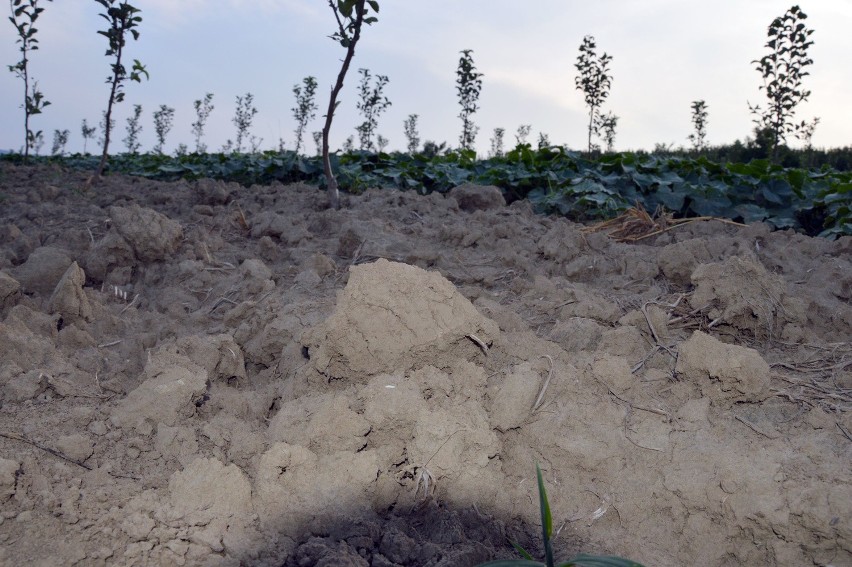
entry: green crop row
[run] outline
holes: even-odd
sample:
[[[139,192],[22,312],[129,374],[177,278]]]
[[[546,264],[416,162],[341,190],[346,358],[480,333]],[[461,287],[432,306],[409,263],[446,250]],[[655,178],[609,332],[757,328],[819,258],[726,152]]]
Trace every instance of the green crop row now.
[[[593,161],[559,147],[536,149],[524,144],[500,157],[478,160],[472,151],[457,151],[435,156],[420,154],[354,152],[331,155],[332,169],[342,189],[355,194],[372,187],[412,190],[422,194],[447,191],[465,182],[500,187],[508,203],[527,198],[537,212],[562,215],[577,221],[607,219],[637,204],[652,212],[662,206],[677,217],[714,216],[745,222],[766,222],[778,229],[792,228],[810,235],[833,237],[852,234],[852,172],[785,168],[765,160],[754,160],[746,164],[718,164],[703,158],[640,156],[629,154],[609,155]],[[250,154],[189,154],[175,157],[161,154],[119,155],[110,159],[109,171],[163,180],[210,178],[236,182],[242,185],[301,182],[326,186],[321,157],[303,156],[287,151]],[[95,169],[98,158],[80,154],[64,157],[38,158],[73,168]],[[2,156],[7,161],[20,160],[20,156]]]

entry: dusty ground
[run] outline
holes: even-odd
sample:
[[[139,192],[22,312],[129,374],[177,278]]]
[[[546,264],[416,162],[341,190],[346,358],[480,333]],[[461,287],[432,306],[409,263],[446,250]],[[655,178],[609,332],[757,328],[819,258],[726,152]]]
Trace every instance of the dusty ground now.
[[[755,226],[744,228],[713,222],[683,226],[637,244],[621,244],[563,219],[535,216],[524,202],[506,207],[487,189],[426,197],[384,189],[346,198],[343,211],[327,210],[323,193],[306,186],[250,187],[210,181],[162,183],[127,177],[109,177],[91,194],[80,193],[85,176],[73,172],[2,165],[0,177],[0,563],[6,565],[396,565],[463,566],[512,554],[506,536],[536,548],[538,521],[533,466],[540,461],[551,497],[559,553],[615,553],[653,565],[852,565],[852,306],[852,238],[832,242]]]

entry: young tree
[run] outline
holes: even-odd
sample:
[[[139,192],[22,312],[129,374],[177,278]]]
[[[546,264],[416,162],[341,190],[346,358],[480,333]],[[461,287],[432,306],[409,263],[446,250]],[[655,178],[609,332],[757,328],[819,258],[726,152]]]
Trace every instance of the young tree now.
[[[704,100],[692,101],[692,122],[695,128],[695,132],[689,135],[688,139],[693,145],[694,150],[699,152],[707,148],[706,139],[706,130],[708,115],[707,106]]]
[[[613,151],[615,137],[617,124],[619,117],[610,112],[606,114],[599,114],[595,126],[596,134],[606,142],[606,151],[609,152]]]
[[[500,127],[494,129],[492,137],[490,141],[491,146],[490,153],[490,157],[503,157],[503,150],[505,129]]]
[[[462,133],[460,137],[460,146],[462,150],[472,150],[479,128],[473,123],[472,116],[478,109],[477,103],[481,91],[483,74],[478,72],[475,67],[472,56],[473,50],[462,50],[456,74],[457,78],[456,83],[461,111],[459,115],[463,124]]]
[[[61,131],[59,130],[54,130],[53,145],[52,143],[51,155],[63,155],[65,152],[65,147],[67,143],[70,134],[70,130],[66,129]]]
[[[404,122],[404,131],[407,141],[407,148],[410,155],[414,155],[417,151],[420,143],[420,139],[417,126],[418,118],[419,118],[417,114],[410,114]]]
[[[374,150],[375,148],[372,138],[378,123],[378,118],[392,103],[383,95],[383,91],[389,80],[387,76],[377,74],[375,85],[371,89],[370,82],[371,75],[368,69],[361,68],[357,71],[362,77],[359,86],[359,100],[355,105],[364,118],[364,122],[356,127],[361,150]]]
[[[379,152],[384,152],[384,149],[388,146],[389,142],[389,140],[380,134],[378,134],[377,137],[376,145],[378,149]]]
[[[820,121],[820,117],[816,117],[809,122],[802,122],[795,136],[804,143],[806,150],[813,150],[812,141],[812,137],[816,128]]]
[[[350,135],[345,140],[341,148],[344,153],[352,153],[354,150],[354,136]]]
[[[232,121],[237,130],[235,149],[238,153],[242,151],[242,144],[244,139],[248,136],[254,117],[258,111],[253,105],[253,95],[247,92],[244,97],[236,96],[236,106],[235,115]]]
[[[204,99],[195,100],[193,104],[196,114],[196,121],[192,123],[192,131],[195,141],[195,153],[206,153],[207,146],[201,142],[204,133],[204,129],[208,118],[214,107],[212,104],[213,93],[206,93]]]
[[[127,149],[128,153],[136,154],[141,146],[141,144],[138,139],[142,131],[142,127],[140,123],[142,111],[142,106],[137,103],[134,107],[133,115],[127,118],[127,124],[126,129],[127,135],[123,140]]]
[[[29,53],[38,49],[37,30],[34,26],[37,19],[44,9],[38,6],[39,0],[10,0],[12,15],[9,19],[16,29],[18,38],[15,42],[20,44],[21,60],[14,65],[8,65],[9,71],[14,73],[22,80],[24,88],[24,102],[22,106],[25,112],[24,128],[25,132],[24,161],[28,160],[30,148],[34,148],[41,135],[41,131],[33,132],[30,128],[30,117],[41,113],[44,107],[49,106],[50,102],[43,98],[43,94],[39,91],[37,81],[30,85],[29,64]]]
[[[92,179],[97,180],[102,175],[108,156],[111,129],[114,122],[112,118],[113,105],[124,101],[123,83],[128,80],[140,82],[143,74],[148,78],[148,72],[139,60],[135,60],[129,75],[122,61],[124,48],[126,44],[126,34],[130,33],[134,40],[138,40],[139,32],[136,28],[141,22],[140,10],[126,2],[122,2],[115,7],[116,0],[94,0],[106,8],[106,13],[99,14],[109,23],[109,28],[105,30],[99,30],[97,33],[106,37],[109,43],[109,47],[105,54],[108,57],[115,57],[114,61],[111,65],[112,75],[108,77],[106,82],[110,85],[110,94],[104,118],[105,126],[102,153],[98,168]]]
[[[550,146],[550,140],[548,134],[544,133],[545,132],[540,132],[537,144],[538,149],[542,149]]]
[[[329,0],[329,4],[334,14],[337,23],[338,29],[331,37],[347,50],[336,81],[331,91],[323,131],[323,145],[322,154],[330,205],[334,209],[340,209],[338,185],[335,177],[332,172],[329,151],[329,136],[335,110],[338,104],[337,98],[343,86],[344,80],[354,55],[356,46],[360,38],[362,26],[365,22],[369,25],[377,21],[376,16],[369,16],[367,5],[376,14],[379,10],[378,0],[334,0]]]
[[[812,92],[802,87],[803,78],[810,74],[804,69],[813,63],[806,53],[813,43],[809,38],[814,32],[807,28],[804,21],[808,16],[795,4],[784,15],[773,20],[768,29],[768,41],[765,45],[770,52],[759,60],[752,61],[762,76],[763,84],[760,89],[765,91],[768,99],[768,106],[764,110],[758,105],[752,106],[749,102],[749,109],[755,116],[753,121],[759,129],[767,128],[772,132],[773,138],[769,153],[770,159],[774,159],[777,146],[786,140],[787,136],[800,130],[806,123],[797,124],[793,122],[796,107],[799,103],[807,100]]]
[[[295,152],[298,154],[301,147],[303,137],[308,123],[315,118],[318,107],[315,102],[315,98],[317,86],[316,78],[311,75],[303,79],[304,89],[297,84],[292,88],[296,99],[296,106],[291,109],[297,124],[295,132],[296,138]]]
[[[166,136],[172,127],[175,109],[165,105],[160,105],[159,109],[153,113],[155,132],[158,142],[154,148],[154,152],[162,154]]]
[[[520,125],[517,129],[515,136],[516,140],[516,146],[522,145],[527,143],[527,138],[531,131],[531,125]]]
[[[595,38],[591,36],[585,36],[580,47],[580,52],[575,67],[579,73],[575,80],[576,89],[584,91],[585,102],[589,109],[588,142],[588,153],[591,154],[593,149],[592,142],[592,136],[595,131],[595,123],[601,106],[608,96],[612,78],[609,72],[609,67],[612,57],[604,52],[601,56],[597,56]]]
[[[88,139],[94,139],[96,131],[96,126],[89,127],[86,119],[83,119],[81,126],[81,134],[84,140],[84,148],[83,153],[87,155],[87,143]]]
[[[316,148],[316,156],[322,156],[322,131],[313,131],[312,135]]]

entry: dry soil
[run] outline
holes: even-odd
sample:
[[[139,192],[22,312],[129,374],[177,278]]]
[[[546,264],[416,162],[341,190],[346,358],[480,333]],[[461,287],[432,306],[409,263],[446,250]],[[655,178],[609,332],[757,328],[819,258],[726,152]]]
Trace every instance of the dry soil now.
[[[506,206],[495,188],[467,187],[427,196],[377,189],[345,198],[342,210],[328,210],[324,193],[306,185],[245,187],[209,180],[167,183],[114,175],[84,192],[85,174],[56,168],[1,166],[0,181],[0,561],[3,565],[400,566],[464,566],[513,553],[507,538],[539,550],[535,462],[541,463],[551,500],[560,556],[583,552],[618,554],[652,565],[852,565],[852,237],[833,241],[713,221],[684,225],[631,245],[560,218],[537,216],[524,201]]]

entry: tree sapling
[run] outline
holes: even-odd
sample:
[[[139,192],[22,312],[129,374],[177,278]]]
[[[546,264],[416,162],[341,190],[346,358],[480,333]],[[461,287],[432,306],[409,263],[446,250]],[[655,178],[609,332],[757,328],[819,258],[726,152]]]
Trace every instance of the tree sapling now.
[[[51,155],[58,156],[64,155],[66,147],[70,133],[70,130],[66,129],[64,130],[54,130],[53,145],[52,143]]]
[[[137,103],[134,107],[133,115],[127,118],[127,124],[126,128],[127,134],[123,141],[129,154],[137,154],[141,144],[138,139],[143,127],[140,122],[142,111],[142,106]]]
[[[472,116],[478,109],[477,103],[481,91],[483,74],[478,72],[475,67],[472,56],[473,50],[462,50],[456,74],[456,80],[457,90],[461,111],[459,115],[463,123],[462,133],[460,137],[460,146],[462,150],[472,150],[479,128],[473,123]]]
[[[204,133],[204,129],[208,118],[214,107],[212,104],[213,93],[206,93],[203,99],[195,100],[193,104],[196,114],[196,121],[192,123],[192,131],[195,141],[195,152],[199,154],[206,152],[207,146],[201,142]]]
[[[86,119],[83,119],[81,126],[81,134],[83,138],[84,142],[84,146],[83,153],[87,155],[87,143],[88,139],[94,139],[96,131],[96,126],[89,127]]]
[[[232,121],[237,130],[235,148],[235,152],[241,152],[243,140],[248,136],[254,117],[258,111],[253,105],[253,95],[247,92],[244,97],[236,96],[236,106],[235,115]]]
[[[505,129],[499,127],[494,129],[492,137],[490,141],[491,146],[490,153],[490,157],[502,157],[504,152],[503,150]]]
[[[302,142],[308,123],[315,118],[318,107],[315,102],[315,98],[317,86],[317,79],[311,75],[303,79],[303,87],[297,84],[292,88],[296,99],[296,106],[291,109],[297,124],[295,132],[296,138],[295,152],[297,156],[301,148]]]
[[[391,104],[387,97],[383,96],[383,91],[389,80],[387,76],[377,74],[375,85],[371,89],[370,82],[371,76],[369,70],[363,68],[358,70],[362,77],[359,86],[359,100],[355,105],[364,118],[363,122],[355,128],[359,138],[360,149],[371,151],[376,149],[372,139],[378,124],[378,118]]]
[[[610,111],[606,114],[599,114],[596,120],[595,127],[595,131],[598,136],[603,139],[606,145],[606,152],[613,152],[617,124],[619,117]]]
[[[105,30],[99,30],[97,33],[106,37],[109,43],[109,47],[106,52],[106,56],[115,58],[111,66],[112,74],[105,80],[110,86],[110,93],[103,121],[104,127],[103,145],[101,158],[95,175],[90,179],[90,183],[100,178],[107,162],[111,131],[114,122],[112,118],[113,105],[124,101],[123,83],[128,80],[140,82],[142,76],[149,77],[148,72],[139,60],[134,60],[134,64],[129,73],[122,62],[124,48],[126,44],[126,34],[130,33],[134,40],[138,40],[140,34],[137,28],[142,20],[139,9],[126,2],[121,2],[116,6],[116,0],[94,0],[106,9],[105,13],[100,14],[109,24],[109,28]]]
[[[378,0],[328,0],[334,15],[339,29],[330,37],[346,49],[346,54],[334,85],[331,92],[323,130],[322,151],[324,171],[326,178],[330,206],[335,209],[340,209],[338,184],[331,168],[329,149],[329,136],[335,110],[338,104],[337,98],[343,86],[345,77],[355,53],[355,48],[360,38],[362,26],[365,22],[369,25],[377,21],[377,17],[368,15],[368,7],[376,14],[379,10]]]
[[[588,141],[588,154],[593,152],[592,137],[596,130],[595,126],[600,107],[608,96],[612,78],[608,67],[613,57],[604,52],[601,56],[597,56],[595,39],[591,36],[585,36],[580,47],[580,52],[575,67],[579,73],[575,80],[575,88],[584,92],[586,104],[589,108]]]
[[[404,131],[407,142],[407,148],[410,155],[413,155],[417,152],[420,142],[417,123],[419,118],[417,114],[410,114],[404,122]]]
[[[692,143],[694,151],[699,152],[707,148],[706,137],[706,131],[708,116],[707,106],[704,100],[697,100],[692,102],[691,108],[692,110],[692,122],[696,131],[687,138]]]
[[[527,143],[527,138],[531,131],[531,125],[520,125],[517,129],[515,136],[516,140],[516,147]]]
[[[769,103],[767,108],[763,109],[758,105],[752,106],[749,102],[749,109],[755,116],[753,121],[758,129],[770,129],[773,138],[769,151],[769,158],[774,160],[777,146],[786,141],[786,137],[797,132],[806,125],[806,121],[796,125],[793,121],[796,105],[807,100],[812,92],[803,88],[803,78],[810,74],[804,69],[814,63],[806,54],[813,43],[810,37],[814,31],[807,28],[804,21],[808,16],[795,4],[784,15],[773,20],[768,29],[769,41],[764,45],[771,51],[759,60],[752,61],[762,76],[763,84],[760,89],[765,91]]]
[[[10,0],[12,15],[9,19],[16,29],[18,38],[15,42],[20,44],[21,60],[14,65],[8,65],[9,71],[14,73],[23,81],[24,91],[24,102],[22,106],[25,112],[24,128],[25,132],[23,151],[25,163],[29,156],[29,150],[35,147],[39,140],[43,142],[41,131],[33,132],[30,128],[30,117],[41,113],[43,109],[51,103],[44,98],[38,87],[37,81],[30,85],[29,64],[29,53],[38,49],[38,40],[35,36],[37,29],[33,26],[44,8],[38,6],[39,0]]]
[[[166,105],[160,105],[159,109],[153,113],[155,132],[158,143],[153,149],[154,152],[162,154],[165,143],[165,139],[168,133],[172,128],[175,109]]]

